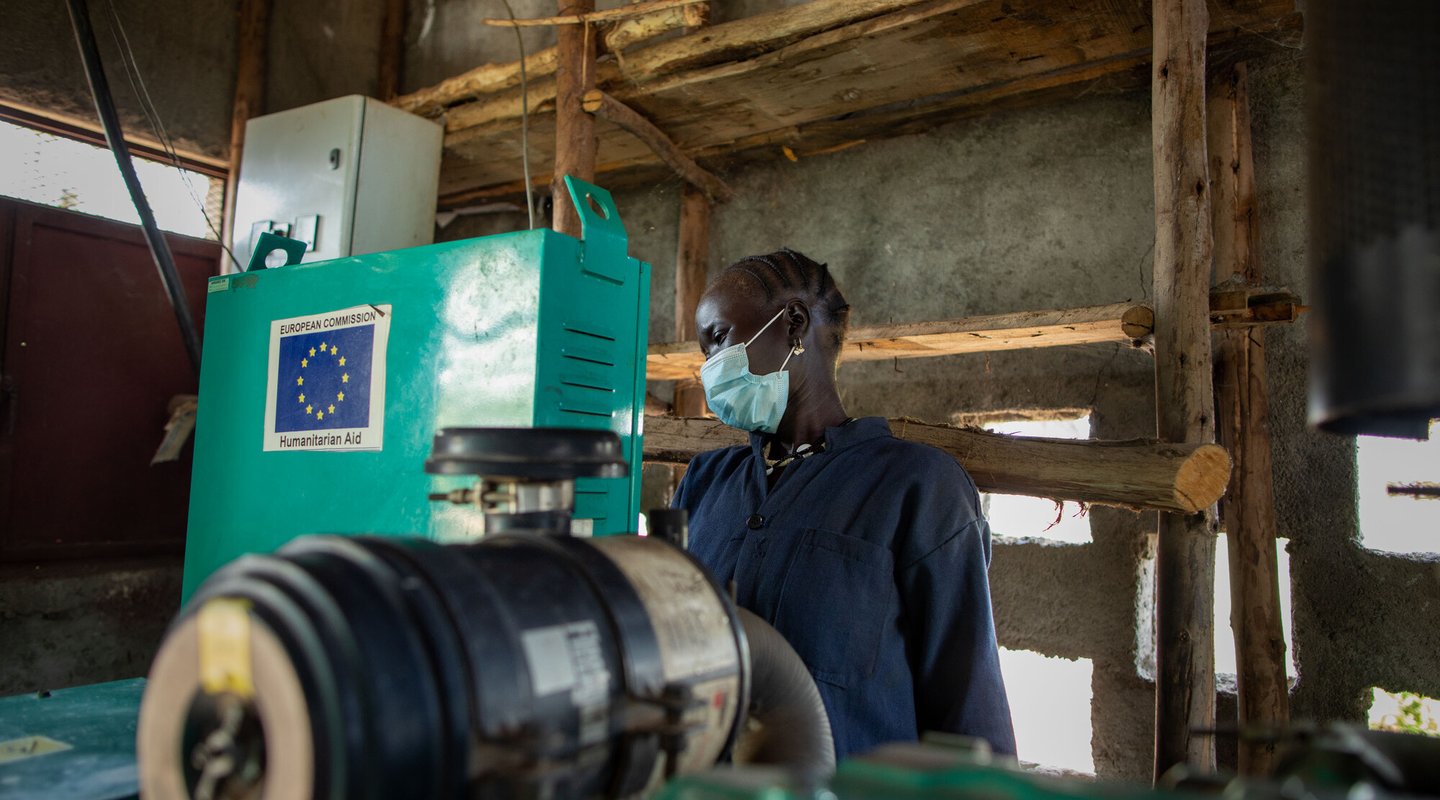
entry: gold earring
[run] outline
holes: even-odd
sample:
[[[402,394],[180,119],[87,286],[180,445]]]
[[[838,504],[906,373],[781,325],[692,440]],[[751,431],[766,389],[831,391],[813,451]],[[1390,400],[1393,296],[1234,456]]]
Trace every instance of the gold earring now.
[[[792,348],[794,355],[798,356],[804,354],[805,348],[798,337],[793,340]]]

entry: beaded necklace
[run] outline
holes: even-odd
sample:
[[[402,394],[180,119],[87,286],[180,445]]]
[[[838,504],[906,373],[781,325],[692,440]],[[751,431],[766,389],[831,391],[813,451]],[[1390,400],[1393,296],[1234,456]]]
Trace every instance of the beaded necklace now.
[[[765,473],[768,477],[778,470],[782,470],[791,464],[825,451],[826,447],[825,442],[819,442],[814,445],[807,443],[803,443],[783,457],[775,460],[765,459],[766,467]]]
[[[765,476],[771,476],[778,471],[783,470],[791,464],[826,451],[826,442],[822,441],[814,443],[803,443],[779,459],[764,459],[766,464]],[[854,418],[847,418],[839,427],[847,425],[854,421]]]

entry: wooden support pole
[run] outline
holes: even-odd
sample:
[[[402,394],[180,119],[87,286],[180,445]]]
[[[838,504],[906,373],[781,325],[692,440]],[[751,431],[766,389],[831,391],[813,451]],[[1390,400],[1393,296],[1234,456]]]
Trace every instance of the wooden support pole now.
[[[981,490],[1143,509],[1161,509],[1190,513],[1213,504],[1222,495],[1230,473],[1229,457],[1219,445],[1171,444],[1145,440],[1107,441],[1019,437],[898,418],[889,421],[896,437],[943,449],[963,465]],[[670,417],[645,418],[644,460],[654,463],[685,464],[697,453],[747,442],[747,435],[713,419],[681,419]]]
[[[701,189],[711,201],[717,203],[728,202],[733,196],[733,191],[720,179],[700,166],[683,152],[666,134],[640,114],[599,89],[593,89],[585,94],[583,101],[583,110],[616,125],[643,141],[660,159],[690,185]]]
[[[385,14],[383,19],[379,50],[378,95],[381,100],[391,102],[398,96],[402,83],[404,52],[404,41],[406,22],[407,0],[385,0]]]
[[[594,117],[584,111],[582,101],[587,92],[594,88],[596,76],[596,33],[590,24],[560,26],[557,30],[556,107],[555,159],[551,189],[554,212],[553,223],[554,230],[579,238],[581,234],[580,218],[563,186],[562,179],[567,175],[587,181],[594,181],[597,150]],[[594,11],[594,0],[558,0],[560,15],[581,15]]]
[[[1282,727],[1289,721],[1288,686],[1279,589],[1271,448],[1263,327],[1246,330],[1218,330],[1216,358],[1217,406],[1220,442],[1229,450],[1234,463],[1229,490],[1222,506],[1229,555],[1232,611],[1230,621],[1237,654],[1238,720],[1242,733],[1237,754],[1242,775],[1269,775],[1275,758],[1275,741],[1243,733]],[[1220,284],[1260,285],[1263,276],[1258,245],[1257,209],[1246,70],[1243,62],[1225,73],[1210,101],[1209,128],[1214,200],[1215,279]]]
[[[711,201],[706,194],[692,185],[683,186],[680,207],[679,234],[675,272],[675,335],[682,341],[696,340],[695,317],[696,308],[707,283],[711,216]],[[697,379],[691,378],[676,382],[673,405],[675,415],[685,417],[701,417],[708,413],[703,388]]]
[[[1156,400],[1159,438],[1166,442],[1198,444],[1215,440],[1208,300],[1212,252],[1209,174],[1206,152],[1205,102],[1207,9],[1204,0],[1153,0],[1154,34],[1152,77],[1152,133],[1156,227],[1154,262]],[[1156,573],[1157,664],[1155,777],[1184,762],[1203,770],[1214,768],[1214,742],[1207,730],[1214,728],[1213,602],[1215,522],[1213,512],[1207,508],[1189,513],[1164,513],[1160,516]]]
[[[711,203],[704,193],[692,186],[686,186],[682,189],[675,281],[676,304],[675,333],[679,341],[692,341],[696,340],[695,310],[707,284],[711,218]]]
[[[239,8],[236,81],[233,101],[229,153],[229,174],[226,184],[222,228],[222,246],[234,250],[235,197],[239,179],[247,120],[264,112],[265,92],[266,58],[271,0],[241,0]],[[245,269],[246,265],[235,265],[227,260],[222,262],[221,272],[228,272]]]
[[[710,239],[713,196],[708,196],[692,182],[682,186],[675,279],[675,333],[679,341],[697,340],[695,313],[708,281]],[[705,397],[703,385],[697,378],[675,382],[671,413],[683,417],[711,417]],[[684,10],[691,13],[689,30],[708,24],[708,6],[686,6]],[[674,479],[677,485],[684,473],[685,465],[674,468]],[[698,10],[706,13],[693,14]]]

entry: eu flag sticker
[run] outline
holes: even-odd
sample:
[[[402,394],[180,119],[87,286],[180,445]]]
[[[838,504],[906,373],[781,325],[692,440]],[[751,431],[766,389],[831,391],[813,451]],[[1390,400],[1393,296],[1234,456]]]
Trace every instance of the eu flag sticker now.
[[[264,450],[380,450],[383,446],[385,360],[390,325],[391,305],[362,306],[271,322]]]

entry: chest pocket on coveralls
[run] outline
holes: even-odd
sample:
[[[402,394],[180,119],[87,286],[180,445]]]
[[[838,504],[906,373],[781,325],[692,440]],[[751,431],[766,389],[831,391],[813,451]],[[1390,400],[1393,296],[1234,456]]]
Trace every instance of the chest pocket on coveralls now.
[[[888,549],[867,541],[819,529],[805,530],[784,577],[776,615],[776,629],[788,640],[817,679],[846,688],[873,675],[884,628],[891,616],[894,600],[893,557]]]

